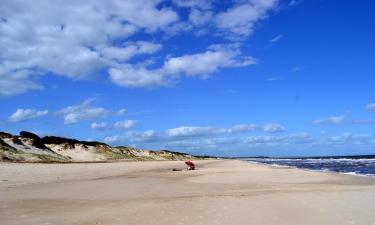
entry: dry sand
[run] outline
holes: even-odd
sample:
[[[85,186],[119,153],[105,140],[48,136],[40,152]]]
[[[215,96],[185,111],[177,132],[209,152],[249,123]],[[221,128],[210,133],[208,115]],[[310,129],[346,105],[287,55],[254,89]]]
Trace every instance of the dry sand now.
[[[375,224],[375,179],[337,174],[313,172],[287,168],[277,168],[238,161],[230,160],[226,161],[198,161],[198,170],[173,172],[171,168],[184,168],[183,162],[132,162],[76,164],[0,164],[0,225],[45,225],[49,224],[60,225],[170,225],[188,224],[269,225],[336,225],[353,224],[370,225]]]

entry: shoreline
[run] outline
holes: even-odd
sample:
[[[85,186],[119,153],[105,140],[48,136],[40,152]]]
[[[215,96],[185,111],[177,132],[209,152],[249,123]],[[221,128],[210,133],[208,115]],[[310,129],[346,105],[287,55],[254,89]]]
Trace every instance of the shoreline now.
[[[375,174],[363,174],[352,172],[338,172],[330,170],[323,170],[303,168],[301,167],[284,165],[272,164],[263,163],[259,162],[242,160],[242,161],[257,165],[261,165],[268,166],[271,168],[290,168],[297,169],[305,171],[316,172],[328,173],[333,174],[337,174],[355,176],[371,178],[375,179]]]
[[[173,172],[172,168],[184,168],[183,161],[155,161],[85,164],[0,164],[0,208],[0,219],[7,225],[25,224],[34,225],[47,224],[70,225],[138,225],[215,224],[222,225],[226,224],[285,225],[313,225],[352,224],[374,225],[375,180],[371,178],[289,168],[273,168],[269,165],[255,164],[239,160],[201,160],[196,162],[198,170],[192,171],[185,170]],[[2,179],[9,179],[5,183]]]
[[[366,177],[371,178],[375,178],[375,174],[363,174],[352,172],[339,172],[326,169],[326,170],[311,169],[294,166],[283,165],[263,163],[259,162],[252,161],[248,161],[244,159],[230,159],[221,158],[217,159],[205,159],[193,160],[196,161],[206,161],[225,160],[240,161],[253,164],[256,165],[260,165],[272,168],[289,168],[303,170],[303,171],[318,172],[336,174],[348,175],[353,176]],[[49,165],[60,164],[95,164],[118,163],[124,163],[124,162],[128,163],[151,162],[182,162],[186,160],[134,160],[128,159],[130,160],[124,159],[126,160],[116,160],[94,161],[83,161],[61,162],[9,162],[3,161],[5,162],[0,162],[0,166],[2,164],[45,164]]]

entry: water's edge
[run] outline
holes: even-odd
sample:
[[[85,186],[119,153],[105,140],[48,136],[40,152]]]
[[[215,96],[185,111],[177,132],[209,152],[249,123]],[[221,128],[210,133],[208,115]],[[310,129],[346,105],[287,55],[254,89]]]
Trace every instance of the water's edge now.
[[[375,159],[349,159],[345,158],[341,159],[290,159],[282,158],[284,159],[270,158],[248,158],[243,160],[250,163],[261,164],[276,167],[292,168],[296,168],[311,171],[327,172],[332,173],[336,173],[357,176],[362,176],[375,178]]]

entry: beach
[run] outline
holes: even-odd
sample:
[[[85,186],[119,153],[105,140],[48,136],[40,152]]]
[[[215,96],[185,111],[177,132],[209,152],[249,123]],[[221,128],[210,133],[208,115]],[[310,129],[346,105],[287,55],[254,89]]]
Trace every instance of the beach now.
[[[268,166],[235,160],[196,160],[197,170],[191,171],[172,171],[172,169],[186,169],[183,161],[124,162],[100,163],[35,164],[0,163],[0,224],[6,225],[142,225],[226,224],[283,225],[336,225],[353,224],[370,225],[375,224],[375,179],[367,177]]]

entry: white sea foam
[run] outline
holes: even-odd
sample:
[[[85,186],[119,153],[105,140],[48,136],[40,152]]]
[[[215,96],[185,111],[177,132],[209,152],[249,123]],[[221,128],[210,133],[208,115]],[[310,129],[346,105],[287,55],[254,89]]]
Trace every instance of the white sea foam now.
[[[289,159],[285,158],[281,159],[275,158],[250,158],[246,160],[255,163],[259,163],[269,165],[273,167],[296,168],[313,171],[330,172],[339,173],[358,176],[375,177],[375,159],[370,159],[366,158],[358,159],[345,158],[335,159],[331,158],[317,159],[295,159],[291,158]]]

